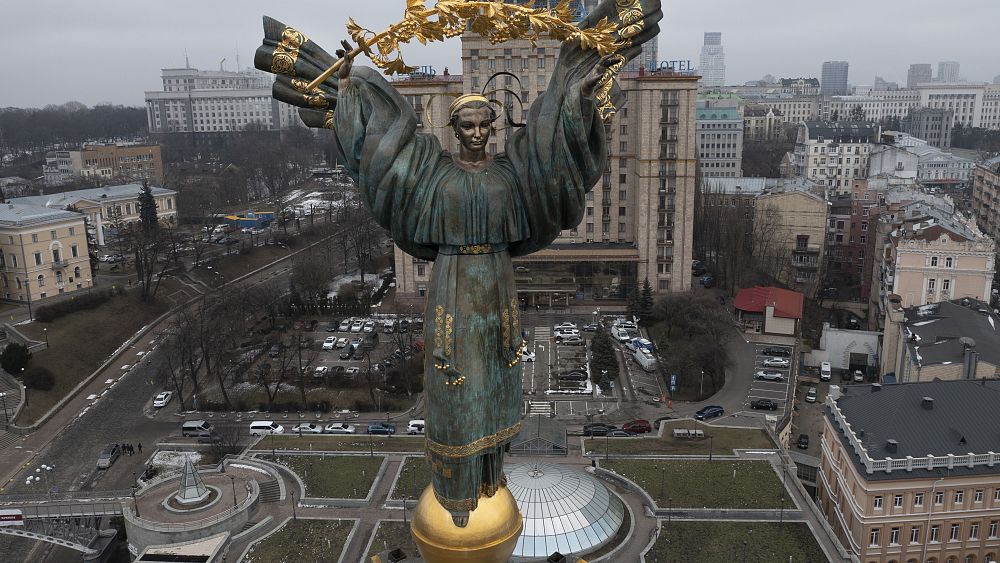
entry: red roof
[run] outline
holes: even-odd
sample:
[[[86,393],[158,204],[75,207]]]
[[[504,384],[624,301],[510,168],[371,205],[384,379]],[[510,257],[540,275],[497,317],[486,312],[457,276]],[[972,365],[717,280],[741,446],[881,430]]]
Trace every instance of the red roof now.
[[[782,318],[788,318],[801,319],[803,312],[804,295],[798,292],[772,287],[755,287],[740,290],[734,301],[734,308],[744,311],[760,313],[764,313],[769,305],[774,307],[774,316]]]

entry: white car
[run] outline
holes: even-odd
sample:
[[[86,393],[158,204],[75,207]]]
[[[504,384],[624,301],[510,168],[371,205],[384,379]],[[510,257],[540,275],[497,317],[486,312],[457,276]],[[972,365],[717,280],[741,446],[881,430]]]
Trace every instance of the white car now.
[[[351,375],[357,374],[360,372],[360,368],[356,366],[353,366],[346,368],[345,373]]]
[[[366,333],[372,333],[375,329],[375,322],[371,320],[364,322],[363,328],[363,332]]]
[[[295,426],[292,430],[293,433],[302,434],[319,434],[323,433],[323,427],[314,423],[302,423]]]
[[[785,368],[790,367],[790,361],[785,358],[780,358],[774,357],[763,360],[763,366],[768,367]]]
[[[425,421],[422,419],[418,419],[414,420],[410,420],[407,427],[407,434],[414,435],[420,434],[424,434],[425,425]]]
[[[171,401],[173,393],[170,391],[164,391],[155,396],[153,402],[153,407],[158,408],[164,407]]]
[[[570,329],[559,329],[554,332],[554,337],[558,340],[569,337],[576,337],[580,336],[580,331],[576,329]]]
[[[755,373],[755,378],[759,380],[770,381],[775,382],[779,382],[783,381],[784,377],[780,372],[772,370],[761,370]]]
[[[251,422],[250,427],[249,434],[253,436],[261,436],[271,434],[284,434],[284,427],[276,422],[265,420]]]
[[[534,362],[536,357],[535,352],[528,350],[523,350],[521,357],[522,361],[527,362]]]
[[[347,319],[340,322],[337,329],[341,332],[349,332],[353,324],[354,320],[352,317],[351,319]]]
[[[330,368],[326,366],[319,366],[315,368],[313,375],[316,378],[322,378],[326,376],[329,372]]]
[[[336,337],[331,336],[326,338],[325,337],[322,347],[323,350],[332,350],[336,347],[337,341]]]
[[[325,433],[332,434],[353,434],[357,432],[355,426],[344,423],[339,422],[335,422],[326,426]]]
[[[351,326],[350,332],[355,333],[360,333],[363,329],[365,324],[363,320],[355,320]]]
[[[564,322],[554,326],[552,330],[557,331],[564,329],[576,329],[578,328],[576,324],[569,322]]]
[[[336,348],[340,349],[345,347],[349,344],[349,339],[345,337],[342,337],[336,340]]]

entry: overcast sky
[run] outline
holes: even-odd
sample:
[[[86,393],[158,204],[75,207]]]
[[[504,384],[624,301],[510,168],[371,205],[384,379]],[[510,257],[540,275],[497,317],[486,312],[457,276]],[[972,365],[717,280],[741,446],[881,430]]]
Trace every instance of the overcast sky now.
[[[7,52],[0,60],[0,106],[37,107],[75,100],[89,105],[104,102],[142,106],[145,91],[161,89],[160,68],[184,67],[186,49],[193,68],[218,69],[221,59],[226,70],[249,65],[262,36],[261,16],[267,14],[299,29],[330,51],[346,33],[344,25],[349,15],[375,31],[400,18],[405,0],[267,0],[1,0],[0,31]],[[995,30],[1000,17],[1000,2],[994,0],[841,0],[837,2],[790,0],[716,0],[707,3],[690,0],[663,1],[665,16],[659,40],[660,60],[689,59],[697,66],[703,31],[722,31],[726,56],[728,84],[741,84],[769,73],[777,77],[818,77],[824,60],[848,60],[851,84],[871,84],[875,75],[904,84],[909,63],[959,60],[963,79],[991,82],[1000,72],[1000,35]],[[409,46],[404,52],[409,64],[460,68],[459,39],[446,44]]]

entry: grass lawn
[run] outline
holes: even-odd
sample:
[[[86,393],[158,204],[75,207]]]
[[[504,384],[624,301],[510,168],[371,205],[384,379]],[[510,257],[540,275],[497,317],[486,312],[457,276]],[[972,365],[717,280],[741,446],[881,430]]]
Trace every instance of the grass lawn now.
[[[144,326],[167,311],[170,306],[164,298],[151,305],[142,303],[136,291],[116,297],[94,309],[75,312],[49,323],[36,322],[16,327],[28,337],[43,342],[47,336],[43,328],[47,328],[49,348],[33,354],[30,364],[47,368],[55,375],[55,386],[49,391],[28,390],[28,402],[17,419],[20,424],[29,424],[37,420],[84,379],[99,367],[124,342]]]
[[[404,461],[399,477],[393,490],[389,497],[393,499],[411,499],[416,500],[431,481],[431,473],[427,461],[422,457],[407,457]]]
[[[305,435],[301,437],[291,434],[268,436],[258,443],[255,449],[260,450],[271,450],[273,441],[273,449],[300,451],[345,451],[406,452],[421,453],[424,449],[424,441],[423,437],[397,436],[371,436],[364,434],[347,436]]]
[[[691,420],[666,421],[662,439],[652,435],[641,438],[585,438],[584,451],[605,454],[605,447],[610,454],[633,455],[649,454],[676,455],[707,455],[711,449],[715,454],[731,455],[733,449],[774,449],[775,447],[764,432],[758,429],[725,428],[712,426]],[[672,428],[702,429],[707,436],[703,439],[674,439],[672,432]]]
[[[399,548],[403,550],[409,558],[419,555],[418,551],[410,533],[410,523],[399,521],[388,521],[382,520],[378,525],[369,551],[366,557],[366,561],[371,557],[387,549],[394,549]]]
[[[316,498],[345,498],[362,499],[366,497],[373,484],[385,456],[277,456],[277,458],[268,455],[261,458],[270,461],[275,461],[287,467],[299,476],[305,485],[305,496]]]
[[[808,527],[803,523],[743,522],[695,522],[674,520],[669,527],[664,523],[657,541],[646,555],[647,563],[682,561],[693,563],[717,563],[721,561],[744,561],[808,563],[827,560]]]
[[[252,546],[244,560],[247,563],[266,563],[292,561],[337,561],[340,557],[349,534],[355,522],[351,520],[300,519],[290,520],[278,531]]]
[[[687,461],[639,460],[635,459],[602,461],[601,466],[628,478],[644,489],[656,502],[659,507],[690,508],[775,509],[781,507],[782,486],[781,482],[768,463],[763,461],[719,461],[695,460]],[[786,494],[785,507],[793,507]]]

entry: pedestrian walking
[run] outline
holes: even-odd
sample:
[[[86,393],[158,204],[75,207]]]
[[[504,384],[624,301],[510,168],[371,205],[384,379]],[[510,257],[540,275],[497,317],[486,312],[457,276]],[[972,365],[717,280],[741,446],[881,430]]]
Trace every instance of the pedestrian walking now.
[[[141,454],[142,450],[142,445],[140,441],[137,446],[138,450],[138,453]]]

